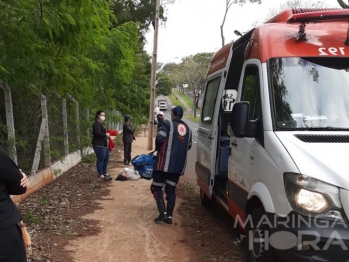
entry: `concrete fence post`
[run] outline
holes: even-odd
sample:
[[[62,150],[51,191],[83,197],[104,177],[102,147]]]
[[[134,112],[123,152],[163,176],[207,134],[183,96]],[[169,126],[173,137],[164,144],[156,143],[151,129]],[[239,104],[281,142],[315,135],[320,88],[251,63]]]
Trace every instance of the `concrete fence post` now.
[[[45,128],[46,124],[46,119],[44,118],[42,118],[39,134],[38,138],[33,162],[31,170],[31,175],[35,174],[38,170],[40,161],[40,157],[42,148],[42,143],[44,139]]]
[[[79,114],[80,109],[78,101],[75,101],[76,105],[76,122],[77,138],[77,142],[78,150],[81,150],[81,146],[80,133],[80,112]]]
[[[67,111],[66,99],[64,98],[62,98],[62,109],[63,123],[63,127],[64,145],[64,152],[65,156],[68,156],[69,154],[69,139],[68,128]]]
[[[6,120],[8,136],[9,146],[9,153],[11,157],[16,164],[18,164],[16,147],[15,130],[13,112],[11,89],[7,86],[1,81],[0,82],[0,86],[4,91],[5,106]]]
[[[66,95],[71,99],[71,102],[72,100],[75,104],[76,106],[75,110],[76,108],[76,125],[77,137],[76,135],[77,143],[77,149],[80,150],[81,150],[80,133],[80,119],[79,108],[79,104],[77,100],[72,96],[69,94]]]
[[[90,120],[90,110],[91,109],[87,108],[86,113],[86,120],[88,124]],[[87,136],[90,137],[90,128],[91,127],[87,128]]]
[[[49,132],[48,117],[47,103],[47,99],[42,93],[41,96],[41,103],[42,119],[43,119],[47,120],[43,122],[45,123],[44,127],[44,135],[43,139],[44,147],[45,167],[51,167],[50,146]]]

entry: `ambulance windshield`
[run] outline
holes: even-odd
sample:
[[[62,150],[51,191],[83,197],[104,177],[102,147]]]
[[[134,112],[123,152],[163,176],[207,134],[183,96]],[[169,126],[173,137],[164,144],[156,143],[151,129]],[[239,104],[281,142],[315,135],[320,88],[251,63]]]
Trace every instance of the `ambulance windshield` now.
[[[333,57],[315,57],[307,58],[293,57],[291,58],[277,58],[269,59],[268,63],[270,74],[271,89],[274,102],[273,106],[276,125],[278,130],[293,130],[297,129],[320,130],[349,130],[349,63],[347,58]]]

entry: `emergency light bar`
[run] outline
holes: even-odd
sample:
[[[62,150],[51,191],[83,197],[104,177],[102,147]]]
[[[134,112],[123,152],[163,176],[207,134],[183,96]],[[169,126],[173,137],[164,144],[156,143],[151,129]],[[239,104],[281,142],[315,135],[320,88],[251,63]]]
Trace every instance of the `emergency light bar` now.
[[[323,11],[311,12],[294,14],[289,17],[287,21],[287,23],[291,24],[292,23],[304,23],[315,22],[330,21],[349,21],[349,9],[345,9],[343,10],[331,10]]]
[[[306,40],[306,35],[305,31],[306,23],[314,22],[312,23],[323,22],[345,21],[349,22],[349,12],[348,8],[343,10],[332,10],[320,11],[301,13],[291,15],[287,20],[288,25],[289,24],[296,23],[300,23],[298,35],[297,33],[297,40]],[[348,30],[347,37],[345,41],[345,45],[349,46],[349,28]]]

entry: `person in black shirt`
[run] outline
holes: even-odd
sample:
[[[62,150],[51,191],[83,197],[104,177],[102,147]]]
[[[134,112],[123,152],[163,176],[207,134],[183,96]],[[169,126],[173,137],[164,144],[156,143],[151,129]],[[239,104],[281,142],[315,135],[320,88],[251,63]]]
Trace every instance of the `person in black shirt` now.
[[[13,201],[11,200],[10,195],[20,195],[25,193],[29,184],[26,176],[13,161],[3,148],[0,147],[0,262],[26,262],[27,260],[25,247],[20,224],[22,219],[22,217]]]
[[[133,140],[135,140],[135,135],[134,137],[135,130],[131,123],[131,117],[128,115],[126,115],[125,118],[125,122],[123,126],[123,134],[124,154],[124,164],[127,165],[133,165],[131,164],[131,160],[132,144]]]
[[[93,136],[92,141],[92,147],[95,153],[97,158],[97,162],[96,164],[98,173],[100,178],[101,178],[105,181],[111,181],[112,179],[107,173],[107,168],[109,160],[109,151],[108,146],[110,134],[107,131],[107,129],[103,123],[105,119],[105,111],[100,110],[95,113],[95,122],[93,123],[92,132]]]

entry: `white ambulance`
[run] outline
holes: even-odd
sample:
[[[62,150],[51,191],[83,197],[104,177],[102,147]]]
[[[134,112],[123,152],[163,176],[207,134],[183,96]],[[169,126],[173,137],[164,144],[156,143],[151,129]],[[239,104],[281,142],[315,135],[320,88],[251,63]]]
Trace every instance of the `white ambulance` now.
[[[214,200],[225,208],[245,231],[242,238],[246,244],[249,261],[291,261],[349,261],[349,85],[349,10],[335,10],[286,9],[260,26],[246,33],[232,44],[228,44],[214,55],[208,74],[198,133],[196,171],[202,204],[209,204]]]

